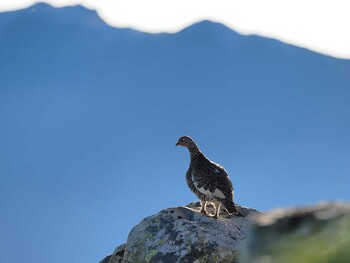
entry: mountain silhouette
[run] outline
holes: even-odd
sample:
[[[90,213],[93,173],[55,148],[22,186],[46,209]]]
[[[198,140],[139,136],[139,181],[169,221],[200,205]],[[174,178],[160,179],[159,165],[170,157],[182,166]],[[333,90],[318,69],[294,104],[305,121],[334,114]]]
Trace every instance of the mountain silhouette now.
[[[166,207],[183,205],[195,199],[187,189],[184,176],[189,161],[187,153],[174,147],[178,136],[189,135],[195,139],[209,158],[225,166],[233,180],[237,203],[262,210],[279,206],[294,205],[328,199],[349,199],[350,113],[350,60],[337,59],[278,41],[254,35],[243,36],[220,24],[204,20],[174,34],[150,34],[127,28],[113,28],[100,19],[95,11],[78,6],[59,8],[40,3],[25,9],[0,14],[0,183],[0,211],[3,230],[0,241],[5,246],[1,261],[10,263],[19,261],[34,262],[96,262],[111,250],[115,244],[124,242],[131,227],[144,217]],[[84,255],[76,251],[84,250]]]

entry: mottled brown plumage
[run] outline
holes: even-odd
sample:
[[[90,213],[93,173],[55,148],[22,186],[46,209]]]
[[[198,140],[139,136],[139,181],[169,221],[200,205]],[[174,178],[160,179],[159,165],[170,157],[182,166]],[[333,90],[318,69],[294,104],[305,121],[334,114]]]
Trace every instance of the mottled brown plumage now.
[[[190,154],[190,165],[186,175],[186,180],[189,187],[201,201],[202,206],[200,212],[206,214],[206,206],[208,201],[214,203],[215,209],[214,217],[218,217],[221,204],[225,206],[229,213],[237,213],[237,211],[233,201],[233,188],[232,183],[225,169],[221,166],[209,160],[200,150],[192,138],[185,136],[181,136],[175,146],[186,146]]]

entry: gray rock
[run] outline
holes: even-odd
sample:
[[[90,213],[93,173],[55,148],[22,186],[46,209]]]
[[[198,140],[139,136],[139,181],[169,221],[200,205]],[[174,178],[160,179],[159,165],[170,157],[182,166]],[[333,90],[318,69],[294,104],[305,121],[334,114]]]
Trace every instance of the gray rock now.
[[[122,262],[126,247],[126,244],[123,244],[119,246],[114,250],[113,254],[106,257],[99,263],[120,263]]]
[[[293,209],[281,209],[260,215],[256,218],[256,222],[252,227],[247,239],[244,242],[241,257],[241,263],[342,263],[350,263],[350,204],[338,203],[324,203],[312,207]]]
[[[250,216],[260,212],[245,207],[237,206],[241,216],[228,215],[226,211],[222,211],[219,219],[214,219],[201,214],[198,211],[200,207],[199,203],[194,202],[186,206],[165,209],[156,214],[146,218],[131,230],[125,247],[118,247],[112,255],[108,258],[107,257],[100,263],[120,263],[161,262],[165,263],[180,262],[193,262],[197,263],[208,262],[237,262],[237,257],[241,241],[246,238],[251,221]],[[123,254],[122,261],[119,257],[116,261],[116,253]],[[213,212],[213,208],[208,205],[208,211]]]

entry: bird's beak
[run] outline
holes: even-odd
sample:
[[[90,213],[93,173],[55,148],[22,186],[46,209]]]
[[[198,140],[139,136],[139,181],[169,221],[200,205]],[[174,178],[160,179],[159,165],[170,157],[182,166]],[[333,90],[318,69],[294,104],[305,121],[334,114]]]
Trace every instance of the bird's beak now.
[[[175,146],[178,146],[179,144],[179,142],[177,142]]]

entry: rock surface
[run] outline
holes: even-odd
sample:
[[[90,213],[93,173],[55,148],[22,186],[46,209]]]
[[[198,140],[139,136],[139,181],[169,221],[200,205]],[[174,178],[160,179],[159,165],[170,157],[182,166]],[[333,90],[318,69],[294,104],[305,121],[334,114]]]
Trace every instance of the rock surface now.
[[[324,203],[313,207],[294,209],[282,209],[259,215],[248,236],[244,243],[241,255],[241,263],[346,263],[350,263],[350,204],[338,203]]]
[[[166,209],[156,214],[146,218],[131,230],[128,237],[127,243],[121,246],[117,247],[113,254],[104,259],[99,263],[129,263],[152,262],[162,262],[166,263],[179,262],[193,262],[197,263],[204,262],[237,262],[237,257],[241,241],[246,238],[249,226],[251,225],[251,216],[260,213],[256,210],[238,206],[241,216],[228,215],[225,211],[221,212],[220,218],[215,219],[205,216],[198,212],[200,205],[195,202],[186,206]],[[213,208],[208,205],[208,211],[213,212]]]
[[[123,244],[119,246],[114,250],[113,254],[106,257],[99,263],[120,263],[122,262],[126,247],[126,244]]]

